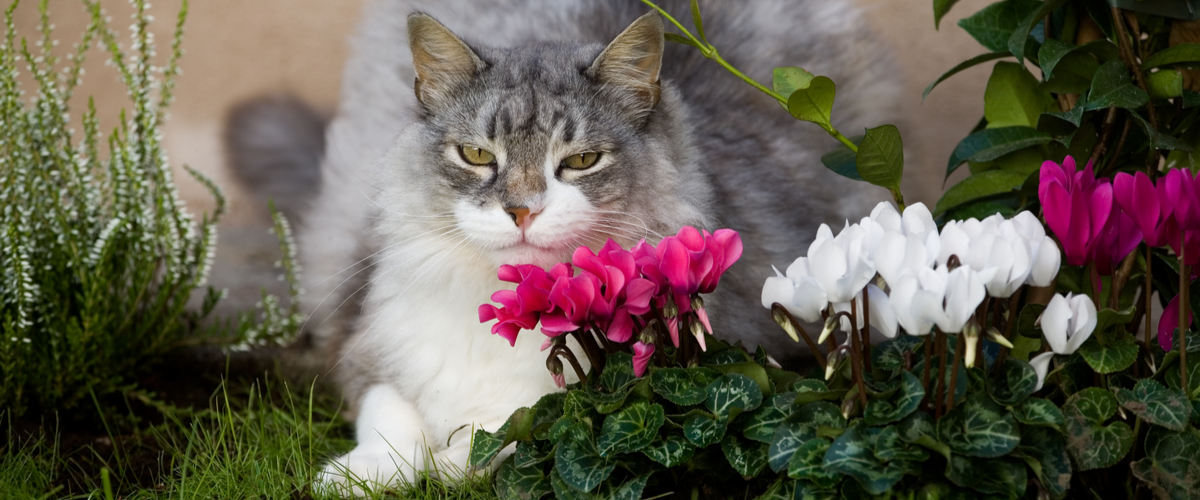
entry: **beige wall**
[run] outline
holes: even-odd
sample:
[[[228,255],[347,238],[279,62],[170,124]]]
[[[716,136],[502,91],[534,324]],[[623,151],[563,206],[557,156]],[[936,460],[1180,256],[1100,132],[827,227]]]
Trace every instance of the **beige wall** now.
[[[225,173],[220,142],[221,119],[232,104],[252,96],[280,90],[293,92],[327,112],[333,111],[338,91],[342,64],[347,52],[347,35],[352,31],[361,7],[361,0],[192,0],[186,25],[184,71],[178,80],[177,97],[165,127],[166,147],[177,170],[184,197],[195,210],[211,208],[211,198],[179,168],[184,163],[209,174],[225,187],[231,211],[224,225],[213,284],[230,287],[237,302],[254,301],[265,276],[261,264],[274,261],[278,251],[262,230],[264,209],[245,200]],[[904,109],[908,119],[902,132],[909,153],[904,188],[909,201],[934,202],[941,189],[941,174],[950,151],[982,114],[982,94],[988,71],[981,67],[966,72],[943,84],[922,105],[920,91],[942,71],[985,50],[954,24],[958,19],[987,5],[989,0],[962,0],[943,21],[941,31],[934,31],[929,0],[854,0],[864,9],[871,28],[878,31],[900,62],[902,73],[895,76],[905,84]],[[127,106],[123,88],[112,69],[103,65],[108,56],[92,49],[81,96],[95,95],[103,125],[111,130],[120,106]],[[53,0],[50,6],[62,49],[70,48],[87,22],[78,0]],[[152,4],[160,59],[167,55],[173,22],[181,0],[160,0]],[[34,38],[37,23],[36,1],[25,0],[17,11],[18,32]],[[122,1],[102,0],[122,37],[127,35],[131,8]]]

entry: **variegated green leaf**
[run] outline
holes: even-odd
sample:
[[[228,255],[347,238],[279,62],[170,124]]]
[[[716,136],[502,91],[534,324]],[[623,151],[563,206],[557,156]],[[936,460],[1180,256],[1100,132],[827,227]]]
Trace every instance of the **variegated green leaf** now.
[[[816,437],[815,427],[794,415],[780,424],[776,429],[770,441],[770,445],[768,449],[768,463],[773,471],[778,472],[785,470],[794,452],[804,443]]]
[[[702,447],[714,444],[720,441],[725,434],[726,428],[726,423],[709,414],[702,412],[695,412],[686,419],[684,423],[684,435],[697,446]]]
[[[620,453],[635,452],[640,450],[654,441],[658,434],[658,430],[665,421],[665,413],[662,406],[644,401],[638,401],[625,406],[622,410],[605,417],[598,440],[598,446],[599,454],[604,457],[610,457]]]
[[[695,451],[695,446],[682,434],[675,431],[668,433],[660,440],[650,444],[640,451],[646,456],[668,468],[679,465],[691,459]]]
[[[893,487],[913,467],[902,461],[895,461],[884,464],[874,456],[874,430],[855,425],[849,428],[831,444],[824,456],[823,463],[826,470],[847,475],[855,479],[864,490],[872,495],[879,495]]]
[[[1132,464],[1133,473],[1160,498],[1179,500],[1200,498],[1200,464],[1196,460],[1200,455],[1200,439],[1188,432],[1173,432],[1157,428],[1151,430],[1146,439],[1146,457]]]
[[[1050,401],[1039,398],[1027,398],[1013,409],[1013,415],[1020,423],[1028,425],[1048,426],[1061,431],[1065,422],[1063,412]]]
[[[817,401],[828,400],[826,401],[840,400],[845,394],[847,390],[830,390],[823,381],[812,379],[802,379],[793,384],[792,391],[797,393],[796,397],[793,403],[796,405],[802,405]]]
[[[1090,338],[1079,348],[1078,352],[1095,371],[1102,374],[1112,373],[1126,369],[1136,361],[1139,349],[1136,339],[1122,330],[1111,338],[1107,338],[1101,335],[1096,335]]]
[[[866,424],[875,426],[887,424],[902,419],[916,410],[925,395],[925,391],[919,378],[907,371],[903,371],[899,389],[892,396],[885,399],[881,398],[874,398],[869,401],[863,416]]]
[[[632,362],[632,355],[628,353],[614,353],[608,355],[603,371],[600,375],[599,382],[604,391],[609,393],[618,391],[637,378],[634,373]]]
[[[1066,438],[1051,427],[1033,426],[1023,428],[1021,443],[1013,454],[1024,459],[1037,476],[1042,486],[1053,499],[1065,498],[1071,483],[1072,467],[1066,449]]]
[[[729,434],[721,441],[721,449],[730,465],[745,478],[756,477],[767,466],[767,458],[768,444],[749,440],[735,434]]]
[[[1063,408],[1067,434],[1067,448],[1081,471],[1110,467],[1120,461],[1130,451],[1134,438],[1133,434],[1126,422],[1116,421],[1107,426],[1103,424],[1117,412],[1118,401],[1112,393],[1100,388],[1086,388],[1069,397]]]
[[[564,483],[574,489],[583,492],[589,492],[593,490],[611,474],[617,462],[600,456],[589,442],[568,438],[560,442],[555,453],[554,471],[558,473]]]
[[[1000,372],[997,377],[993,378],[994,384],[988,386],[993,398],[999,403],[1007,406],[1016,405],[1033,393],[1037,385],[1037,374],[1031,365],[1027,362],[1011,358],[1006,358],[1000,368]]]
[[[792,402],[795,398],[795,393],[783,393],[770,396],[763,405],[749,415],[745,420],[745,425],[743,429],[743,434],[746,438],[760,442],[769,443],[777,427],[790,415],[792,408]]]
[[[967,398],[965,402],[941,418],[937,424],[938,440],[949,446],[951,450],[969,456],[989,458],[1005,455],[1018,445],[1020,438],[1017,422],[1008,412],[985,396],[977,394]]]
[[[706,368],[695,367],[686,369],[680,368],[666,368],[653,371],[650,376],[650,383],[654,391],[674,403],[683,406],[689,406],[702,403],[707,397],[706,387],[719,376],[716,372]]]
[[[834,489],[842,479],[841,475],[825,469],[823,463],[825,454],[832,443],[824,439],[810,439],[795,450],[788,464],[787,473],[790,478],[808,481],[821,489]]]
[[[1148,422],[1176,431],[1183,431],[1187,426],[1192,409],[1187,397],[1181,390],[1171,389],[1152,379],[1143,379],[1138,381],[1132,390],[1120,389],[1117,394],[1118,400],[1123,407],[1133,412]]]
[[[710,384],[707,389],[706,407],[721,419],[731,419],[742,412],[757,409],[763,399],[763,393],[759,386],[751,377],[738,373],[726,373]]]
[[[500,464],[495,474],[495,491],[500,500],[537,500],[552,492],[549,478],[544,475],[541,467],[517,467],[514,462],[514,457],[510,457]]]

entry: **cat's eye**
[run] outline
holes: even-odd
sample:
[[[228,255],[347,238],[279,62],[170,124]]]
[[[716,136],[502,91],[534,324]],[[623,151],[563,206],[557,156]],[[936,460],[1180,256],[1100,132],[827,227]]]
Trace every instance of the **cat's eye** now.
[[[495,155],[484,149],[478,147],[467,145],[463,145],[459,147],[460,155],[467,163],[478,166],[483,166],[495,163]]]
[[[599,159],[601,154],[597,152],[588,152],[569,156],[562,161],[562,166],[570,169],[581,170],[587,169],[593,166]]]

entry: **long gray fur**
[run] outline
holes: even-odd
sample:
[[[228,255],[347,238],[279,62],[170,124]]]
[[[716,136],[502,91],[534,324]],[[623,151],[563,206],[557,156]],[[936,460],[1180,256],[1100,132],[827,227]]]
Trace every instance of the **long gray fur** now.
[[[403,193],[428,205],[429,215],[445,211],[438,201],[472,194],[470,182],[449,171],[411,179],[411,185],[381,187],[370,180],[388,166],[373,163],[390,148],[399,132],[418,119],[426,124],[422,147],[434,152],[438,132],[455,127],[496,127],[495,133],[534,141],[569,118],[591,133],[642,154],[664,155],[674,170],[644,171],[631,162],[593,181],[588,198],[614,201],[658,234],[673,234],[680,222],[734,228],[742,234],[746,251],[709,302],[716,334],[763,345],[779,359],[803,355],[803,349],[779,331],[759,302],[762,284],[774,264],[782,269],[805,250],[820,222],[840,228],[844,219],[863,216],[876,192],[831,173],[820,165],[820,157],[838,144],[816,126],[794,120],[774,100],[747,85],[690,47],[668,43],[662,69],[663,98],[644,127],[622,120],[614,106],[579,97],[596,94],[577,75],[625,26],[650,9],[637,0],[504,0],[485,2],[458,0],[382,0],[368,6],[345,73],[340,108],[327,133],[321,195],[300,232],[301,257],[306,270],[304,305],[314,314],[308,323],[318,345],[337,346],[353,331],[336,309],[361,283],[362,275],[347,280],[352,271],[371,269],[355,262],[390,242],[372,240],[371,220],[379,216],[372,198]],[[834,124],[848,135],[860,133],[864,127],[897,122],[898,73],[851,5],[834,0],[701,0],[707,36],[728,62],[759,81],[768,82],[774,66],[799,66],[838,84]],[[422,110],[413,94],[414,75],[405,24],[413,11],[428,13],[459,35],[494,69],[472,86],[460,104],[433,114]],[[681,19],[689,17],[685,0],[665,0],[658,3]],[[682,199],[692,207],[662,207],[662,199]],[[702,217],[674,216],[696,208]],[[666,151],[637,145],[669,144]],[[472,314],[477,304],[464,304],[463,314]]]

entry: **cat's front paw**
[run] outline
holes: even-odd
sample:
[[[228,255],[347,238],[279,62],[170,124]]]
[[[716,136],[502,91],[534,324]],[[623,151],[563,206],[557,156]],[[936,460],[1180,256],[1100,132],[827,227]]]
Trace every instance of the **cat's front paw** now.
[[[362,497],[374,492],[380,492],[388,487],[411,482],[416,473],[414,467],[395,454],[384,451],[372,451],[356,449],[347,454],[336,458],[325,465],[317,478],[317,489],[325,493]]]

